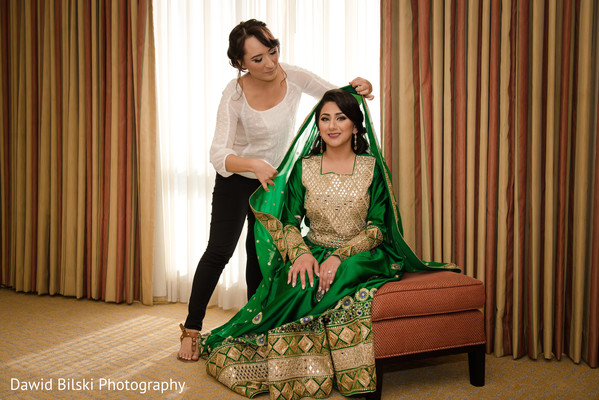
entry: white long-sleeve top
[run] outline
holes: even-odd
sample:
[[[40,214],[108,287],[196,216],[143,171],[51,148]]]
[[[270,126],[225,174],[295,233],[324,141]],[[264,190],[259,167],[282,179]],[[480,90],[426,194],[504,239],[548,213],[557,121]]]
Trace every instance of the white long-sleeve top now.
[[[295,119],[302,93],[306,93],[319,100],[326,91],[336,86],[312,73],[299,67],[281,63],[281,66],[286,73],[287,90],[284,99],[277,105],[267,110],[257,111],[250,107],[241,88],[235,79],[229,82],[223,92],[218,111],[215,132],[210,151],[210,160],[218,173],[225,178],[233,174],[225,169],[225,159],[232,154],[246,158],[256,158],[261,159],[269,163],[275,168],[279,166],[295,133]],[[242,172],[238,174],[249,178],[256,179],[255,173],[247,172]]]

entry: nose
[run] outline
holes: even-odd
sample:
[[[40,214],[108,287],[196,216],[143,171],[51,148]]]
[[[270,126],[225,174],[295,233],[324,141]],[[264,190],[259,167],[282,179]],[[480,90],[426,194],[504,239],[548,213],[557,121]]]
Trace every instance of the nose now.
[[[276,63],[274,57],[276,56],[268,56],[267,59],[267,66],[270,68],[276,65]]]

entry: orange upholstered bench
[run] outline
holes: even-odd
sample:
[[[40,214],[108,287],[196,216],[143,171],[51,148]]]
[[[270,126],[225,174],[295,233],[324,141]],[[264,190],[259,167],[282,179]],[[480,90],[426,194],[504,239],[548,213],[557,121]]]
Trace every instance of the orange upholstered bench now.
[[[400,360],[468,352],[470,383],[475,386],[483,386],[485,375],[485,345],[484,318],[480,309],[484,306],[485,296],[484,286],[481,281],[459,273],[443,271],[416,273],[405,273],[400,281],[385,284],[377,292],[372,303],[371,313],[377,374],[377,391],[369,396],[370,399],[380,399],[384,372],[387,366]]]

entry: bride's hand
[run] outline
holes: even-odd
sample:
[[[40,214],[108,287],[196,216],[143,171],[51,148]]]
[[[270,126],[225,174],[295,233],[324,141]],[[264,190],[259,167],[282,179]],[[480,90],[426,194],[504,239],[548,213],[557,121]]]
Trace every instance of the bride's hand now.
[[[314,274],[319,277],[319,266],[317,261],[311,253],[304,253],[295,260],[288,273],[288,284],[292,284],[293,287],[295,287],[297,280],[298,274],[299,274],[303,290],[306,286],[306,274],[312,288],[314,285]]]
[[[335,278],[338,268],[341,263],[340,257],[334,255],[329,257],[321,264],[320,269],[319,292],[325,293],[329,290]]]

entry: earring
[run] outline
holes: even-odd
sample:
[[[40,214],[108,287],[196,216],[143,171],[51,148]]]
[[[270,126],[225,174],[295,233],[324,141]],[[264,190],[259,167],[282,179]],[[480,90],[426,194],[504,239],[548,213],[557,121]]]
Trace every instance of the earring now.
[[[320,138],[320,150],[321,154],[324,152],[323,147],[323,142],[322,137],[318,137]]]
[[[354,133],[354,150],[357,151],[357,133]]]

